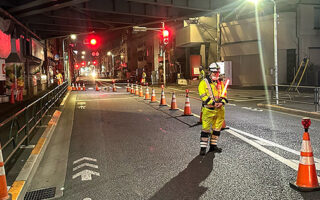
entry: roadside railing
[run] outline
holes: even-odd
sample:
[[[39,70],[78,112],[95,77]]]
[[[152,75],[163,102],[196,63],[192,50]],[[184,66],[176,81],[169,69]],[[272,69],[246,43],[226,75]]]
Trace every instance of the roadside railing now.
[[[23,144],[27,146],[32,132],[37,126],[41,124],[44,117],[49,111],[52,108],[58,106],[61,98],[67,90],[68,85],[67,81],[61,85],[58,86],[43,96],[8,118],[0,123],[0,142],[2,145],[2,149],[4,160],[4,165],[8,162],[19,149]]]
[[[314,105],[314,111],[317,112],[319,111],[320,99],[319,95],[320,89],[320,87],[308,86],[298,86],[282,85],[278,85],[279,89],[279,101],[282,102],[289,102],[301,104]],[[272,93],[271,95],[273,100],[275,100],[275,85],[273,85],[272,89]]]

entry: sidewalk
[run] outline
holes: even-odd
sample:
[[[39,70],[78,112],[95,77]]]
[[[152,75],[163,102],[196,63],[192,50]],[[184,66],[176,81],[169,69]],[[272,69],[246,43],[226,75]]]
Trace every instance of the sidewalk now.
[[[43,91],[39,92],[36,96],[32,96],[30,97],[24,96],[22,102],[19,102],[15,101],[15,104],[5,103],[0,103],[0,122],[4,121],[6,119],[19,111],[28,105],[35,101],[39,98],[44,95],[55,87],[56,87],[56,85],[52,85],[52,86]]]

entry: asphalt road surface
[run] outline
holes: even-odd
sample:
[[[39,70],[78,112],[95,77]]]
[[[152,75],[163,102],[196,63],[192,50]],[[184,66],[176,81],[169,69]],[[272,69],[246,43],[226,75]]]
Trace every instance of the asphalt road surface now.
[[[184,117],[181,110],[171,111],[168,106],[161,107],[158,102],[152,104],[140,97],[127,94],[123,85],[119,85],[118,92],[104,91],[97,92],[93,90],[82,92],[73,92],[72,96],[76,95],[75,111],[67,167],[67,175],[65,179],[64,195],[59,199],[72,200],[115,200],[132,199],[171,200],[217,199],[221,200],[238,199],[320,199],[320,192],[301,193],[290,188],[289,183],[296,180],[303,130],[301,123],[301,117],[256,108],[255,100],[241,101],[232,101],[226,107],[226,121],[230,129],[222,132],[218,145],[224,150],[220,154],[208,153],[205,157],[199,156],[199,141],[201,126],[196,126],[200,109],[200,102],[196,94],[191,94],[191,108],[194,116]],[[312,119],[310,131],[312,145],[316,163],[318,176],[320,176],[320,121]],[[178,107],[184,109],[185,96],[177,94]],[[166,96],[167,104],[171,102],[171,90],[167,90]],[[161,97],[157,89],[157,100]]]

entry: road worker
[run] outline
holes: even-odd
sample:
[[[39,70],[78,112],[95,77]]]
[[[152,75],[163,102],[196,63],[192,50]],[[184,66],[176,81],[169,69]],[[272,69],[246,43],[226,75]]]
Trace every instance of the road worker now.
[[[58,85],[61,85],[63,82],[63,77],[61,73],[57,70],[57,72],[56,76]]]
[[[209,67],[209,75],[203,80],[199,84],[198,88],[200,97],[202,101],[202,128],[200,140],[200,155],[205,155],[208,144],[210,137],[210,147],[209,152],[215,152],[219,153],[223,150],[217,147],[217,142],[220,135],[221,128],[223,124],[225,117],[225,110],[224,106],[227,102],[226,95],[226,91],[224,91],[224,86],[223,82],[219,80],[219,76],[220,70],[219,66],[215,63],[212,63]]]

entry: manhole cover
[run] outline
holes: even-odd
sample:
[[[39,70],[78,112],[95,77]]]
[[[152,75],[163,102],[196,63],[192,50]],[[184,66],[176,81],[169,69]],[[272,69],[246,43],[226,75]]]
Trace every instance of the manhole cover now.
[[[54,187],[50,188],[48,188],[34,191],[28,192],[27,191],[25,198],[24,196],[24,200],[42,200],[44,199],[53,198],[55,195],[56,188]]]

